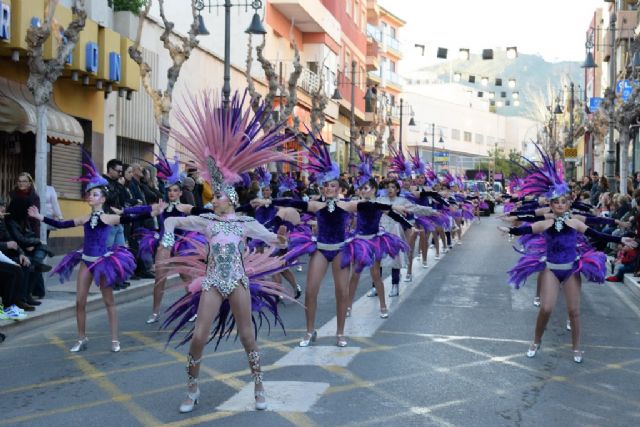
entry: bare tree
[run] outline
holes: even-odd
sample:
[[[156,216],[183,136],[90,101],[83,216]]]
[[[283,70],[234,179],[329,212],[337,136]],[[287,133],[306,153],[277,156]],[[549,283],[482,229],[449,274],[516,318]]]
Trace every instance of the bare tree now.
[[[174,88],[184,62],[188,60],[192,51],[198,44],[197,36],[198,32],[198,11],[196,7],[197,0],[191,0],[191,11],[193,19],[188,32],[188,37],[181,36],[173,33],[174,23],[168,20],[165,14],[164,0],[158,0],[160,14],[164,27],[164,31],[160,37],[172,60],[172,65],[167,71],[167,85],[164,91],[153,88],[151,81],[151,66],[143,58],[140,44],[143,27],[154,0],[147,0],[145,8],[140,12],[138,28],[135,42],[129,49],[129,56],[139,65],[142,84],[146,92],[152,99],[155,119],[161,131],[159,142],[161,148],[166,151],[169,136],[167,131],[170,127],[170,114],[172,106]]]
[[[280,82],[278,74],[273,64],[264,55],[264,50],[266,43],[266,37],[263,37],[262,43],[256,47],[256,57],[262,68],[266,78],[268,90],[264,98],[264,108],[263,129],[267,132],[276,125],[272,112],[274,111],[274,104],[277,97],[280,97],[281,101],[278,106],[279,116],[281,121],[286,119],[292,115],[294,107],[297,105],[297,84],[303,69],[300,60],[300,55],[298,47],[291,31],[290,38],[292,41],[292,47],[294,51],[293,70],[289,76],[287,84],[286,96],[283,101],[281,95],[285,93],[285,89]],[[257,111],[260,106],[260,95],[255,88],[251,71],[253,59],[253,51],[251,37],[249,37],[245,73],[248,90],[251,97],[251,105],[254,111]],[[298,118],[293,116],[293,125],[288,128],[297,135],[299,122]]]
[[[37,127],[36,138],[36,162],[35,166],[36,184],[36,189],[40,197],[44,197],[46,193],[47,161],[47,106],[52,94],[54,82],[62,75],[66,60],[72,52],[79,38],[79,34],[85,26],[86,16],[85,4],[84,0],[75,0],[72,10],[73,18],[66,30],[57,24],[54,17],[59,0],[46,0],[45,5],[45,11],[44,22],[38,27],[32,26],[27,30],[26,41],[29,48],[28,55],[29,74],[27,85],[33,95],[36,108]],[[50,59],[43,59],[43,46],[52,35],[56,38],[58,43],[55,57]],[[46,243],[46,227],[41,227],[40,239]]]
[[[310,119],[311,121],[310,125],[313,132],[320,133],[325,125],[325,116],[324,112],[328,103],[328,97],[324,90],[324,73],[320,73],[318,86],[316,90],[312,92]],[[324,70],[324,65],[325,61],[324,58],[318,70]]]

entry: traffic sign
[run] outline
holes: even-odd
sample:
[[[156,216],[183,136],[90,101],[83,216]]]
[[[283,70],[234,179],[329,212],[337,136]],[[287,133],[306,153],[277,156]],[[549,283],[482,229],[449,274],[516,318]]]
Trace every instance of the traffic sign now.
[[[605,98],[599,97],[591,97],[589,103],[589,110],[592,112],[597,111],[600,107],[604,99]]]

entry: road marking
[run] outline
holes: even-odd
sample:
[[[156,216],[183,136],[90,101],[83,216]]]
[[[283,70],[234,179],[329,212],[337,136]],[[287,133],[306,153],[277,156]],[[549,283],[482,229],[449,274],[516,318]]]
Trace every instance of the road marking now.
[[[264,384],[268,406],[267,410],[278,412],[307,412],[320,397],[329,386],[329,383],[319,382],[275,381],[265,381]],[[233,411],[242,412],[255,410],[254,405],[254,385],[252,382],[247,384],[237,393],[229,399],[217,407],[217,410],[224,411]]]
[[[299,347],[294,348],[273,364],[277,366],[292,366],[311,365],[315,366],[326,365],[334,365],[346,367],[361,350],[359,347],[347,347],[341,348],[333,346],[313,346],[305,348]]]
[[[91,364],[78,354],[71,358],[79,369],[102,389],[108,393],[114,401],[121,403],[128,411],[135,418],[144,426],[156,426],[160,424],[160,421],[132,400],[132,396],[124,393],[113,383],[109,381],[105,374]],[[64,342],[54,334],[50,340],[52,344],[60,348],[64,351],[68,351]]]

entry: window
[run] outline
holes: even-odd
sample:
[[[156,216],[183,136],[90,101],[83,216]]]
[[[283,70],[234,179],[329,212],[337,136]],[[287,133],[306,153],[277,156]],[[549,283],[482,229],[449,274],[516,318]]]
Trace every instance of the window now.
[[[366,79],[365,68],[361,66],[359,74],[360,78],[359,80],[361,89],[365,90]]]
[[[344,73],[346,77],[347,75],[351,80],[351,74],[350,70],[351,62],[351,57],[349,53],[350,52],[345,51]]]
[[[454,140],[459,141],[460,139],[460,130],[458,129],[452,129],[451,137],[453,141]]]
[[[395,39],[397,38],[396,36],[397,32],[396,28],[392,27],[390,27],[389,30],[389,34],[391,38]]]
[[[484,136],[481,134],[475,134],[475,142],[479,144],[483,144],[484,142]]]
[[[360,19],[360,6],[358,0],[355,0],[353,12],[354,23],[357,25],[359,25]]]
[[[470,132],[465,131],[464,134],[464,142],[472,142],[472,133]]]
[[[353,14],[353,5],[352,1],[354,0],[347,0],[346,3],[346,13],[349,17],[350,16]]]
[[[392,72],[396,72],[396,62],[392,61],[389,61],[389,70]]]

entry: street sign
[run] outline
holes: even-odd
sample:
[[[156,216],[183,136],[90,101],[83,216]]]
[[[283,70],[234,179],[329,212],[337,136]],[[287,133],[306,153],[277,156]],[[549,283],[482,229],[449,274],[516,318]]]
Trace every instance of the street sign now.
[[[568,162],[576,162],[578,157],[578,152],[576,147],[565,147],[564,150],[564,160]]]
[[[434,162],[439,163],[448,163],[449,160],[449,156],[447,152],[436,152],[434,156]]]
[[[627,102],[629,98],[633,91],[634,87],[638,85],[638,81],[631,82],[630,80],[619,80],[616,85],[616,93],[620,94],[621,98],[624,102]]]
[[[599,97],[591,97],[589,103],[589,109],[592,113],[593,112],[597,111],[600,107],[604,99],[605,98]]]

